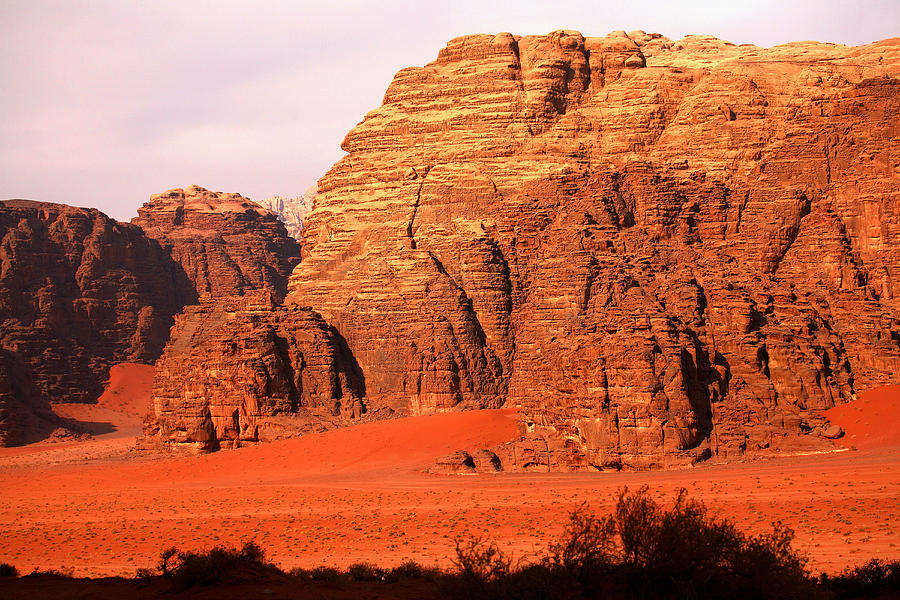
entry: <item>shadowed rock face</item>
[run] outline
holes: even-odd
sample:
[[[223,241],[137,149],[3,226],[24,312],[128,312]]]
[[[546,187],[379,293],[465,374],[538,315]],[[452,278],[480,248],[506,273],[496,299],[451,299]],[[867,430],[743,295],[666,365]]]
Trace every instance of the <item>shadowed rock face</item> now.
[[[525,444],[506,453],[523,468],[652,467],[824,444],[818,412],[877,384],[896,383],[900,353],[900,40],[853,48],[804,42],[764,49],[695,36],[677,42],[640,32],[588,39],[573,31],[543,36],[479,35],[454,39],[429,66],[400,70],[385,94],[384,103],[348,134],[342,146],[349,153],[321,179],[315,208],[305,221],[304,259],[291,275],[287,304],[312,307],[344,336],[365,377],[366,405],[416,414],[466,407],[521,406]]]
[[[157,243],[147,238],[137,226],[115,222],[97,210],[20,200],[0,201],[0,438],[7,443],[29,441],[39,436],[50,414],[46,404],[51,401],[88,402],[99,396],[110,365],[122,361],[152,361],[162,352],[174,314],[195,296],[186,277]]]
[[[17,354],[0,348],[0,446],[10,446],[26,443],[34,438],[47,434],[53,425],[49,417],[49,407],[46,402],[38,404],[25,368]]]
[[[249,290],[269,290],[280,299],[286,292],[287,278],[300,259],[300,245],[287,234],[284,226],[274,214],[240,195],[209,191],[198,186],[190,186],[185,189],[174,189],[154,196],[138,210],[139,216],[131,222],[142,228],[148,236],[158,241],[182,267],[199,295],[221,297],[243,293]]]

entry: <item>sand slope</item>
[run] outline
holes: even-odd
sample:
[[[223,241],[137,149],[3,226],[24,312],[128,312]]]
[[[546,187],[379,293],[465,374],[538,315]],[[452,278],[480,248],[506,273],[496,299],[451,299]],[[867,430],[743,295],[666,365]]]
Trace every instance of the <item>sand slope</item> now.
[[[837,442],[846,447],[856,447],[862,449],[890,448],[900,446],[900,385],[875,388],[864,393],[855,401],[829,409],[825,414],[832,423],[843,428],[845,435]]]
[[[185,461],[189,466],[201,462],[206,468],[205,480],[228,473],[222,477],[234,482],[258,482],[284,478],[288,480],[323,477],[343,479],[349,475],[362,478],[377,478],[387,473],[396,474],[428,468],[439,457],[460,449],[472,450],[491,447],[514,439],[518,435],[517,414],[515,410],[480,410],[431,415],[375,422],[268,444],[264,444],[229,452],[222,452]],[[241,468],[249,464],[265,465],[264,471],[254,472]]]
[[[143,416],[151,410],[151,391],[154,373],[154,366],[135,363],[121,363],[111,367],[109,383],[96,404],[55,404],[52,409],[59,416],[79,422],[95,437],[132,437],[139,434]]]

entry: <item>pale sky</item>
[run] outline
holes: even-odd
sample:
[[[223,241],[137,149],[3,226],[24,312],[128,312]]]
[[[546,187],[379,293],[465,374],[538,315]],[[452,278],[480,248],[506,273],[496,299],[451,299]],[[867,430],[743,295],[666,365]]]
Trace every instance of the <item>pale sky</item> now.
[[[0,0],[0,198],[24,198],[99,208],[116,219],[129,220],[151,193],[196,184],[218,191],[239,192],[253,199],[300,194],[344,154],[339,147],[344,135],[372,109],[377,107],[394,73],[401,68],[430,62],[451,37],[471,33],[543,34],[559,29],[576,29],[586,36],[602,36],[612,31],[641,29],[678,39],[687,34],[709,34],[734,42],[769,46],[806,39],[855,45],[900,35],[900,0],[762,0],[725,2],[514,0],[369,1],[109,0],[86,1]]]

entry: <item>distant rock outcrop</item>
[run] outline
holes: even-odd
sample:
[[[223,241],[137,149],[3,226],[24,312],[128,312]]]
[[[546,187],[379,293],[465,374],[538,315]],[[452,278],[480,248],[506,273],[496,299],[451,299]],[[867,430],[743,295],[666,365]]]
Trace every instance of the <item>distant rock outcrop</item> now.
[[[190,186],[185,189],[174,189],[154,196],[138,210],[139,216],[131,221],[157,242],[182,266],[199,296],[223,297],[261,289],[269,290],[279,299],[284,297],[288,276],[301,257],[297,241],[288,236],[284,226],[273,213],[239,194],[212,192],[198,186]]]
[[[161,352],[176,313],[196,296],[185,275],[155,241],[148,239],[137,226],[116,222],[97,210],[21,200],[0,201],[0,438],[5,443],[27,441],[40,436],[38,425],[49,418],[48,401],[90,402],[99,396],[110,365],[122,361],[153,361]]]
[[[305,220],[303,260],[292,274],[286,303],[312,307],[345,338],[366,380],[366,405],[415,414],[469,407],[520,406],[526,437],[503,455],[531,468],[645,468],[688,464],[708,457],[731,458],[747,453],[826,447],[820,411],[875,385],[897,382],[900,359],[900,39],[853,47],[806,42],[765,49],[695,35],[676,42],[654,34],[618,32],[599,39],[561,30],[544,36],[476,35],[453,39],[434,62],[398,72],[383,100],[342,142],[348,154],[321,179],[315,208]]]
[[[313,207],[318,189],[316,184],[306,190],[301,196],[294,197],[274,196],[257,202],[262,206],[276,214],[286,227],[288,234],[296,240],[301,241],[304,228],[304,220]]]

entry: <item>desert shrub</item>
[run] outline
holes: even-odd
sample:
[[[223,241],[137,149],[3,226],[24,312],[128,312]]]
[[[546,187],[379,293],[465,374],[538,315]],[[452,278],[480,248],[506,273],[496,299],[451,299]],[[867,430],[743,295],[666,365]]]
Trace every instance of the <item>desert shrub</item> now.
[[[805,569],[806,559],[792,549],[793,531],[777,522],[772,533],[747,537],[729,521],[711,518],[703,504],[688,499],[685,490],[679,491],[671,508],[665,509],[648,496],[644,487],[631,495],[626,488],[620,492],[613,517],[614,525],[619,541],[620,570],[639,598],[683,598],[728,597],[732,600],[744,598],[800,598],[815,597],[816,590]]]
[[[412,560],[408,560],[388,570],[384,571],[383,580],[388,583],[392,583],[403,580],[418,579],[422,579],[432,582],[436,581],[444,575],[443,571],[435,567],[425,567]]]
[[[241,559],[246,562],[264,565],[268,565],[265,560],[264,550],[259,545],[252,541],[248,541],[243,546],[240,552]]]
[[[878,559],[873,559],[864,564],[845,571],[836,576],[821,575],[820,580],[821,586],[833,592],[837,599],[875,598],[886,597],[891,593],[900,595],[900,559],[890,562]]]
[[[456,557],[454,561],[454,565],[462,576],[467,576],[484,581],[498,581],[509,575],[512,561],[492,542],[486,542],[478,538],[472,538],[466,541],[455,540],[455,547]]]
[[[312,579],[312,570],[306,568],[300,567],[296,567],[292,569],[286,573],[291,577],[298,579],[303,579],[308,580]]]
[[[26,576],[29,577],[47,577],[66,578],[70,579],[73,578],[74,572],[72,568],[66,568],[65,567],[58,569],[52,569],[40,570],[36,568]]]
[[[465,541],[459,539],[455,540],[455,550],[456,556],[453,561],[455,572],[442,579],[440,583],[441,590],[445,596],[468,600],[501,598],[501,588],[511,574],[511,561],[499,548],[496,544],[477,538],[471,538]]]
[[[157,570],[162,577],[171,577],[178,561],[178,550],[174,546],[161,552],[160,559]]]
[[[348,575],[336,568],[324,566],[319,566],[309,570],[309,579],[317,581],[322,581],[336,583],[344,583],[349,579]]]
[[[545,560],[539,563],[526,563],[518,566],[496,585],[494,596],[497,600],[568,600],[581,597],[586,590],[570,573],[563,569],[556,567]]]
[[[218,546],[206,552],[180,552],[173,548],[163,551],[158,571],[164,577],[171,578],[175,588],[183,590],[197,585],[206,586],[218,583],[257,580],[269,575],[282,574],[279,569],[265,561],[263,550],[253,542],[247,542],[240,550]]]
[[[455,571],[438,578],[439,588],[444,596],[456,599],[477,600],[559,600],[576,598],[581,590],[574,578],[564,569],[558,568],[546,557],[540,557],[536,562],[521,560],[515,564],[494,544],[477,538],[472,538],[467,541],[456,540],[456,558],[454,562]]]
[[[408,560],[392,568],[387,574],[391,580],[410,579],[416,579],[423,578],[426,573],[426,569],[415,561]]]
[[[370,563],[360,562],[349,565],[347,572],[350,578],[354,581],[371,581],[383,579],[384,570]]]
[[[649,497],[646,487],[631,494],[626,488],[619,493],[613,515],[598,518],[583,507],[573,511],[560,539],[549,547],[548,554],[538,561],[513,567],[496,545],[475,539],[456,545],[456,572],[447,577],[442,587],[445,594],[453,598],[528,599],[599,597],[654,599],[727,598],[731,600],[777,598],[815,598],[818,590],[805,569],[805,559],[792,549],[793,531],[777,523],[770,534],[748,536],[740,532],[730,521],[713,519],[701,503],[689,500],[684,489],[678,493],[671,507],[664,507]]]
[[[564,570],[580,581],[584,581],[588,576],[608,571],[617,561],[619,555],[616,539],[616,522],[612,516],[598,518],[583,505],[570,514],[568,523],[565,527],[560,540],[549,547],[549,564],[558,569]]]
[[[16,567],[10,564],[6,563],[0,563],[0,577],[18,577],[18,571]]]

